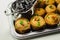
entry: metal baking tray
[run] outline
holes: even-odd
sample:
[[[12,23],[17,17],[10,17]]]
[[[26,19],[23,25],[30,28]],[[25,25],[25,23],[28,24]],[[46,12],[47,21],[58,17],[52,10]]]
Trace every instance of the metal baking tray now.
[[[34,37],[44,35],[57,32],[60,32],[60,26],[58,24],[58,27],[54,29],[46,29],[40,32],[30,32],[26,34],[18,34],[15,30],[13,20],[14,22],[12,15],[11,15],[8,17],[10,25],[11,33],[15,38],[20,39],[24,39]]]
[[[12,14],[10,10],[11,5],[10,4],[8,8],[7,9],[7,13],[9,13],[5,15],[9,15],[8,17],[9,20],[10,28],[12,36],[13,36],[18,39],[25,39],[38,36],[44,35],[57,32],[60,32],[60,23],[59,23],[57,28],[51,29],[44,29],[43,31],[39,31],[38,33],[38,31],[32,32],[32,31],[26,34],[18,34],[15,29],[14,24],[15,17],[12,15],[10,15],[11,13]],[[33,14],[33,10],[32,8],[32,12]],[[21,15],[20,14],[20,16],[21,16]]]

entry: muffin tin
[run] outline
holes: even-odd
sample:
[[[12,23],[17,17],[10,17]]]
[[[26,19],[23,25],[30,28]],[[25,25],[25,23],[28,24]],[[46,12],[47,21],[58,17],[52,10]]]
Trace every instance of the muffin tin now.
[[[56,28],[50,29],[49,28],[46,28],[41,31],[31,31],[29,33],[26,33],[26,34],[20,34],[16,32],[15,27],[14,27],[14,22],[17,19],[23,16],[22,15],[23,15],[24,18],[26,16],[28,17],[28,19],[31,17],[31,15],[33,15],[34,14],[34,5],[38,2],[36,1],[35,4],[28,10],[29,12],[25,14],[24,12],[22,15],[18,13],[16,13],[15,12],[13,13],[11,12],[11,6],[13,2],[10,3],[9,7],[7,7],[7,10],[5,11],[6,12],[6,15],[9,15],[8,18],[9,19],[10,29],[11,29],[11,34],[12,34],[12,36],[14,36],[15,38],[17,38],[17,39],[27,39],[27,38],[32,38],[32,37],[41,36],[41,35],[51,34],[51,33],[60,32],[60,21],[58,25]],[[28,14],[28,13],[32,13],[32,14]],[[30,16],[27,16],[27,15],[30,15]],[[26,14],[27,14],[27,15]]]

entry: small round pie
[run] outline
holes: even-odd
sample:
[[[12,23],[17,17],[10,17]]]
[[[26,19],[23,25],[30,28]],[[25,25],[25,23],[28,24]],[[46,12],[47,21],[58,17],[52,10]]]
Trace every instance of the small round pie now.
[[[40,15],[41,16],[45,14],[45,10],[42,8],[39,8],[35,9],[35,14]]]
[[[56,10],[56,6],[54,5],[48,5],[45,9],[47,13],[55,12]]]
[[[59,5],[60,1],[60,0],[55,0],[57,4],[58,3]]]
[[[45,4],[45,0],[39,0],[37,1],[41,4]]]
[[[60,13],[60,4],[58,4],[57,9]]]
[[[54,13],[49,13],[45,16],[45,20],[48,25],[55,25],[59,23],[59,15]]]
[[[44,27],[45,23],[45,19],[44,21],[43,17],[39,16],[33,16],[30,21],[31,26],[32,24],[32,29],[34,30],[38,30]]]
[[[45,0],[45,4],[48,5],[54,4],[55,2],[55,0]]]
[[[37,2],[39,7],[44,7],[45,5],[45,0],[38,0]]]
[[[22,18],[20,18],[16,20],[15,23],[15,28],[18,33],[26,33],[29,29],[30,31],[30,23],[28,19]]]

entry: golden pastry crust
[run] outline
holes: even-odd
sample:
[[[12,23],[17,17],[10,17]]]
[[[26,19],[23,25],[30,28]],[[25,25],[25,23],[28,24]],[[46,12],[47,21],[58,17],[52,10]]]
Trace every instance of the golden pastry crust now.
[[[60,13],[60,4],[58,4],[57,9]]]
[[[38,0],[39,3],[44,4],[45,4],[45,0]]]
[[[45,20],[40,16],[35,16],[31,18],[30,23],[31,24],[33,29],[35,30],[41,28],[45,25]]]
[[[20,18],[16,20],[15,23],[15,28],[18,32],[19,30],[19,33],[25,33],[26,30],[30,29],[30,24],[28,19],[22,18]]]
[[[35,9],[35,14],[40,15],[41,16],[45,14],[45,10],[42,8],[39,8]]]
[[[44,7],[45,5],[45,0],[37,0],[37,4],[36,2],[35,7],[39,7],[37,6],[41,7]]]
[[[45,4],[48,5],[54,4],[55,2],[55,0],[45,0]]]
[[[55,0],[57,4],[58,3],[59,5],[60,1],[60,0]]]
[[[48,5],[45,9],[47,13],[55,12],[56,10],[56,6],[54,5]]]
[[[59,15],[54,13],[48,13],[45,17],[45,19],[46,23],[50,25],[54,25],[59,23]]]

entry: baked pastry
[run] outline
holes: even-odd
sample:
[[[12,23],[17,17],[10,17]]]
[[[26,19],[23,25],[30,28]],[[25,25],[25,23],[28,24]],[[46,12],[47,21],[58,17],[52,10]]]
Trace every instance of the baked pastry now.
[[[45,4],[48,5],[54,4],[55,2],[55,0],[45,0]]]
[[[58,5],[60,2],[60,0],[55,0]]]
[[[24,18],[20,18],[16,20],[15,23],[15,28],[18,33],[25,33],[29,31],[30,29],[30,23],[28,19]]]
[[[45,16],[45,20],[47,24],[53,26],[51,25],[55,25],[59,23],[59,15],[55,13],[49,13]]]
[[[32,29],[35,30],[39,30],[45,26],[45,19],[44,21],[43,17],[39,16],[33,16],[30,21],[31,26],[32,24]]]
[[[40,15],[41,16],[45,14],[45,10],[42,8],[39,8],[35,9],[35,14]]]
[[[48,5],[45,9],[47,13],[55,12],[56,10],[56,6],[54,5]]]

